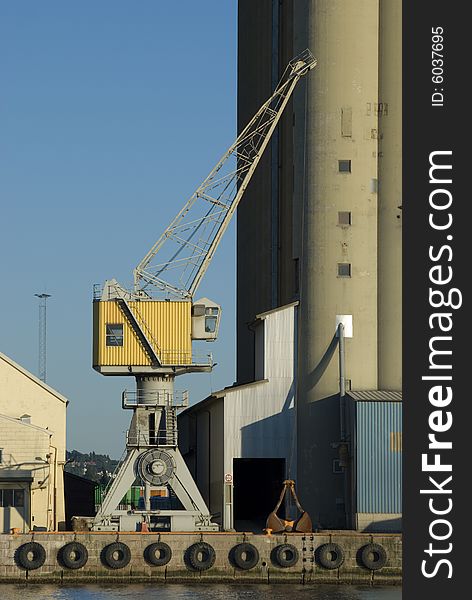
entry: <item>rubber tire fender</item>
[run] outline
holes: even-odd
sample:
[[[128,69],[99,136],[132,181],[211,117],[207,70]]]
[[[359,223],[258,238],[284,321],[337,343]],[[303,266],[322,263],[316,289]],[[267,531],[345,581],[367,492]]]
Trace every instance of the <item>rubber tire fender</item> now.
[[[15,553],[17,563],[26,570],[34,570],[41,567],[44,563],[46,559],[46,552],[44,547],[40,544],[36,542],[29,542],[20,546]],[[30,552],[34,556],[30,559],[29,557]]]
[[[131,552],[128,546],[121,542],[114,542],[104,547],[102,551],[102,562],[107,566],[112,569],[119,569],[123,568],[129,564],[131,557]],[[118,558],[113,557],[115,553],[119,554]]]
[[[199,542],[190,546],[187,551],[188,561],[193,569],[199,571],[207,570],[213,566],[216,558],[216,553],[214,549],[210,544],[203,542]],[[200,554],[202,554],[202,559],[198,558]]]
[[[297,548],[291,544],[286,543],[278,545],[274,549],[274,557],[275,561],[280,567],[285,568],[291,567],[297,564],[299,558],[299,554]]]
[[[74,541],[66,544],[58,551],[58,557],[61,563],[68,569],[78,569],[84,566],[88,560],[88,550],[83,544]]]
[[[164,566],[171,560],[172,556],[172,551],[171,547],[167,544],[163,542],[157,542],[149,545],[145,548],[144,553],[144,557],[147,562],[151,565],[156,566]]]
[[[387,553],[384,547],[378,544],[374,543],[370,543],[361,548],[360,555],[360,559],[362,564],[367,568],[372,571],[380,569],[386,565],[387,561]]]
[[[345,558],[343,549],[338,544],[334,543],[326,543],[317,549],[318,560],[321,566],[327,569],[331,570],[339,568],[343,563]]]
[[[259,553],[257,548],[253,544],[247,543],[241,543],[235,546],[234,546],[231,552],[232,560],[237,567],[242,570],[249,570],[256,566],[259,560]],[[245,555],[245,558],[242,556]]]

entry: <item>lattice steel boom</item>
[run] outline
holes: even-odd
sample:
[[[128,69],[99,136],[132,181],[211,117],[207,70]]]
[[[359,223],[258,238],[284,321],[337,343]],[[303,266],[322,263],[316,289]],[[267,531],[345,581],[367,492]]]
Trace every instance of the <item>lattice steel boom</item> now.
[[[289,63],[274,93],[263,105],[191,197],[156,243],[134,270],[135,293],[145,292],[149,286],[176,298],[192,298],[206,271],[217,247],[238,205],[265,149],[300,78],[318,64],[309,50],[305,50]]]
[[[47,347],[46,343],[47,327],[46,319],[47,317],[47,299],[51,297],[51,295],[46,293],[35,294],[35,296],[39,298],[39,321],[38,319],[39,327],[38,346],[39,350],[38,355],[38,376],[41,381],[46,382],[47,372]]]

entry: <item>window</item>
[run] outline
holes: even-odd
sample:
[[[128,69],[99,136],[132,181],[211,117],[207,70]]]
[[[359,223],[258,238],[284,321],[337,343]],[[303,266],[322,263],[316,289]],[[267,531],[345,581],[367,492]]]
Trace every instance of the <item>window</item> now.
[[[338,277],[351,277],[351,264],[349,263],[338,263],[337,268]]]
[[[123,324],[106,324],[106,346],[123,346]]]
[[[192,306],[192,315],[196,317],[204,316],[205,314],[205,305],[201,304],[196,304]]]
[[[2,492],[2,501],[1,506],[5,507],[9,507],[13,506],[13,490],[11,489],[3,489]]]
[[[338,168],[339,172],[346,173],[350,173],[351,171],[351,160],[339,160],[338,163]]]
[[[22,489],[0,489],[0,507],[24,507],[25,501],[25,491]]]
[[[3,461],[3,448],[0,448],[0,465]]]
[[[218,314],[219,309],[216,307],[206,307],[205,312],[205,333],[215,333],[217,324]]]
[[[340,211],[342,212],[338,212],[338,225],[343,226],[350,226],[351,224],[351,212],[347,211]]]
[[[13,496],[14,506],[17,507],[24,507],[24,490],[22,489],[17,489],[13,490]]]

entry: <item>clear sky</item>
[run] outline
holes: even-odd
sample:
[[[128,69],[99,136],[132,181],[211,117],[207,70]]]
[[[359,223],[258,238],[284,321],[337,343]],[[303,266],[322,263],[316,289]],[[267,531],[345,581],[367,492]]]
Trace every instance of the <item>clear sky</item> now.
[[[131,281],[133,269],[236,136],[236,0],[180,0],[174,3],[157,0],[83,0],[74,3],[61,0],[0,0],[0,284],[0,350],[31,372],[38,374],[38,300],[33,294],[45,291],[52,295],[47,304],[47,383],[69,398],[67,448],[121,455],[131,412],[121,410],[121,390],[134,388],[134,378],[105,378],[91,369],[92,315],[92,285],[113,277],[127,286]],[[218,365],[213,373],[177,378],[176,389],[189,389],[192,403],[235,381],[235,225],[233,221],[199,290],[223,306],[220,340],[201,349],[213,352]]]

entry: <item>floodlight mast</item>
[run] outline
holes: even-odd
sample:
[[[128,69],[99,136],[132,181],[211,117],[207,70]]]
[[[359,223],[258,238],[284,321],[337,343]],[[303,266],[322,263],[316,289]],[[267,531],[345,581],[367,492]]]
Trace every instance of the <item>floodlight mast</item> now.
[[[290,61],[274,93],[263,105],[184,206],[158,240],[134,270],[134,291],[137,295],[148,294],[154,290],[181,299],[192,299],[205,274],[217,248],[244,193],[299,80],[317,65],[317,61],[308,49]]]

